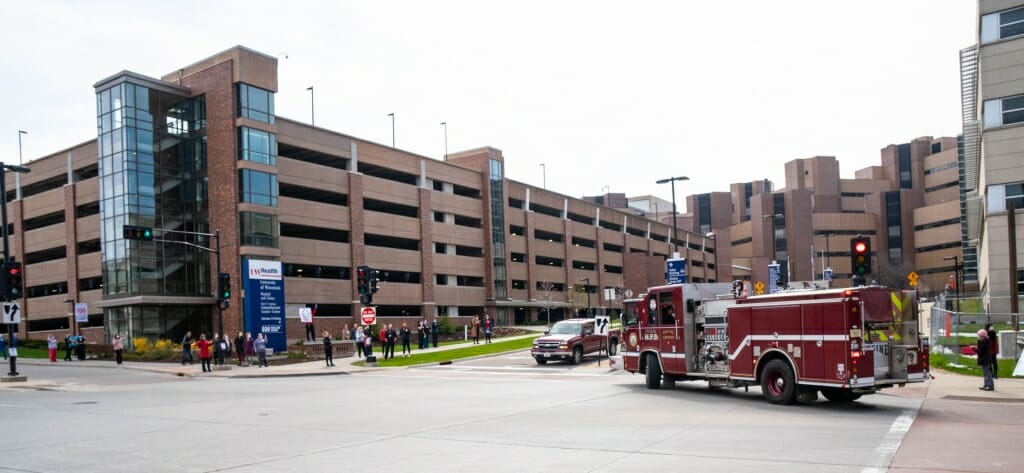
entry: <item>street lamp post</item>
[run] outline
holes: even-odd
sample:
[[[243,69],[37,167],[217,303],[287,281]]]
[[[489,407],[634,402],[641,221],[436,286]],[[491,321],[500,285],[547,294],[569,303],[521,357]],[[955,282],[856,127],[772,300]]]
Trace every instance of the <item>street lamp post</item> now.
[[[391,118],[391,147],[394,147],[394,112],[391,113],[386,115]]]
[[[825,237],[826,243],[825,264],[827,269],[831,270],[830,261],[830,250],[829,245],[830,237],[835,235],[835,233],[826,233]],[[832,283],[831,279],[826,281],[826,287],[831,289],[831,283]],[[824,271],[823,273],[823,279],[824,277]]]
[[[9,165],[0,163],[0,196],[2,196],[2,202],[0,202],[0,225],[2,225],[3,254],[2,252],[4,266],[10,259],[9,246],[8,220],[6,202],[6,171],[10,171],[18,173],[26,173],[31,171],[31,169],[20,165]],[[9,356],[9,376],[14,377],[19,375],[16,368],[16,356]],[[8,342],[13,349],[15,329],[15,324],[8,324]],[[11,302],[12,298],[7,294],[2,295],[4,303]]]
[[[678,226],[677,211],[675,195],[675,187],[674,183],[677,181],[687,181],[690,179],[685,176],[677,176],[679,177],[674,177],[663,179],[656,181],[657,184],[671,183],[672,206],[673,214],[672,216],[673,220],[673,247],[678,256]]]
[[[73,330],[73,334],[77,336],[78,334],[78,325],[75,319],[74,308],[75,303],[76,303],[75,299],[66,299],[62,302],[70,304],[70,308],[71,326]]]
[[[954,260],[954,280],[955,290],[954,292],[956,300],[956,311],[959,315],[960,311],[960,293],[961,289],[960,274],[959,257],[955,255],[951,256],[943,257],[943,260]]]
[[[580,278],[580,281],[584,281],[585,283],[584,289],[587,294],[587,317],[591,317],[591,303],[589,287],[590,279],[589,277]]]
[[[447,129],[447,125],[446,121],[439,123],[441,124],[444,130],[444,152],[445,160],[447,160],[448,154],[448,148]]]
[[[315,126],[315,122],[314,95],[314,88],[315,87],[311,86],[306,89],[310,92],[311,96],[311,126]]]
[[[544,163],[540,163],[539,165],[542,169],[542,185],[545,190],[546,188],[546,164]]]

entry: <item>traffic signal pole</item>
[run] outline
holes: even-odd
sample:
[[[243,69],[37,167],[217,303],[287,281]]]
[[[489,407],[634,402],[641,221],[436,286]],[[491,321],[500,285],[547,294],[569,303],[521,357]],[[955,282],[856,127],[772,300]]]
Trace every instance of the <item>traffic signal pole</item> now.
[[[214,233],[216,261],[216,271],[218,279],[219,279],[221,271],[221,260],[220,237],[220,232],[218,228]],[[225,337],[223,325],[223,312],[224,304],[218,296],[217,308],[218,322],[218,331],[222,337]]]
[[[0,224],[2,224],[3,254],[3,267],[6,267],[6,263],[10,260],[9,249],[8,219],[6,201],[6,167],[0,164],[0,195],[4,201],[0,205]],[[8,376],[14,377],[19,375],[16,368],[16,356],[9,356],[9,371]],[[7,324],[7,338],[9,347],[13,348],[13,344],[15,329],[15,324]],[[3,303],[9,302],[8,294],[3,294]],[[2,277],[6,277],[5,273]]]

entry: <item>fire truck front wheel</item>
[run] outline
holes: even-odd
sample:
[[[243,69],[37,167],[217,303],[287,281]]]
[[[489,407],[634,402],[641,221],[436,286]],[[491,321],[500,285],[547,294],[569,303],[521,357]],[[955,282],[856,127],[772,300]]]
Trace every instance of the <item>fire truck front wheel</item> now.
[[[646,371],[646,386],[650,389],[658,389],[661,385],[661,369],[656,355],[652,354],[647,354]]]
[[[763,371],[761,377],[761,381],[762,393],[765,399],[772,403],[779,404],[789,404],[795,399],[796,387],[795,379],[793,371],[785,360],[777,359],[768,362]]]

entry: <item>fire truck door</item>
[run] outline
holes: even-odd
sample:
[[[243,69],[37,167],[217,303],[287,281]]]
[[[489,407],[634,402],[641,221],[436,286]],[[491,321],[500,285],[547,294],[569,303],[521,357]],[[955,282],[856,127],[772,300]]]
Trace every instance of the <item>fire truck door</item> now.
[[[655,327],[664,370],[667,373],[676,373],[685,372],[685,352],[682,341],[683,323],[677,315],[683,313],[677,309],[673,290],[666,290],[654,294],[650,299],[652,319],[656,323]],[[656,314],[656,320],[654,320],[653,314]]]

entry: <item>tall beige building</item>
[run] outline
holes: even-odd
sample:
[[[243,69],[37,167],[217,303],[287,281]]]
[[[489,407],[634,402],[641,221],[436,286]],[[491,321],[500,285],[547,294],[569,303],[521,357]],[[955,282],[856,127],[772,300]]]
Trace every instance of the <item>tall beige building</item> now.
[[[977,285],[988,310],[995,313],[1009,313],[1011,290],[1019,293],[1024,281],[1024,270],[1020,265],[1024,256],[1020,242],[1024,229],[1020,209],[1024,207],[1024,88],[1024,0],[981,0],[978,6],[978,43],[961,51],[962,83],[964,180],[966,225],[965,240],[977,256]],[[1016,241],[1011,243],[1010,208],[1014,209]],[[1011,254],[1012,243],[1016,245],[1015,254]],[[968,266],[968,277],[973,274]]]

